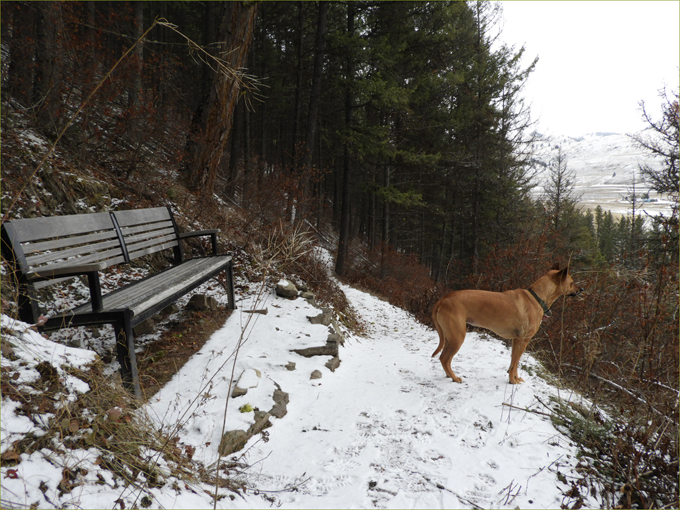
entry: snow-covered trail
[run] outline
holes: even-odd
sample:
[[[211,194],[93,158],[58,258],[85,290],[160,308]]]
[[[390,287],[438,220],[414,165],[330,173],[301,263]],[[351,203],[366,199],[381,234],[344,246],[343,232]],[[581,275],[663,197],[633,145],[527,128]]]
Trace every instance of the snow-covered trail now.
[[[555,471],[568,472],[575,461],[571,447],[545,416],[515,410],[502,404],[537,407],[536,395],[546,402],[554,390],[541,379],[522,371],[527,382],[520,386],[507,385],[508,349],[499,341],[471,333],[453,362],[454,371],[465,380],[458,385],[445,378],[439,360],[429,358],[437,343],[436,333],[415,322],[407,313],[369,295],[348,287],[343,288],[349,300],[370,326],[368,338],[351,338],[341,350],[342,366],[334,373],[327,372],[317,385],[300,376],[298,387],[283,388],[291,394],[287,415],[269,428],[269,442],[259,442],[248,451],[248,460],[253,463],[251,483],[284,507],[307,508],[362,508],[371,507],[410,508],[495,508],[510,507],[559,508],[562,498]],[[255,502],[249,499],[240,502],[248,506]],[[526,365],[536,365],[526,358]]]
[[[520,372],[526,382],[518,387],[507,384],[508,349],[503,342],[471,333],[453,362],[454,371],[464,379],[461,385],[447,379],[437,359],[429,357],[437,344],[436,333],[416,322],[408,313],[361,291],[342,286],[347,298],[369,326],[366,337],[349,336],[340,351],[341,365],[333,372],[324,366],[331,356],[302,357],[290,349],[323,346],[330,328],[308,321],[320,311],[303,299],[289,300],[275,297],[273,289],[264,289],[264,300],[252,295],[239,303],[239,309],[142,409],[205,466],[215,466],[223,431],[247,430],[255,419],[255,410],[271,411],[277,386],[290,395],[285,417],[270,417],[272,426],[249,440],[244,449],[221,459],[224,464],[238,459],[246,489],[240,497],[225,488],[218,491],[217,508],[373,508],[560,508],[564,491],[570,488],[557,480],[574,476],[575,451],[566,438],[556,431],[548,417],[515,408],[541,410],[558,391],[537,375],[538,364],[525,354]],[[214,487],[198,480],[172,477],[169,463],[151,450],[141,452],[168,476],[163,485],[140,488],[123,483],[102,465],[100,449],[58,449],[23,453],[19,465],[2,466],[3,498],[25,507],[132,508],[143,502],[151,508],[213,508]],[[40,375],[33,367],[26,370],[20,364],[24,356],[33,366],[43,359],[81,364],[93,354],[86,350],[59,346],[32,332],[13,344],[18,357],[16,363],[3,356],[3,368],[33,380]],[[36,429],[28,419],[15,413],[16,404],[4,398],[2,421],[3,452],[20,436]],[[233,398],[228,394],[232,371],[237,379],[243,372],[257,383],[244,395]],[[78,483],[67,493],[59,488],[65,471],[79,473]],[[268,315],[245,313],[251,308],[268,308]],[[244,340],[234,365],[234,351],[242,332]],[[321,379],[309,378],[316,369],[322,373]]]

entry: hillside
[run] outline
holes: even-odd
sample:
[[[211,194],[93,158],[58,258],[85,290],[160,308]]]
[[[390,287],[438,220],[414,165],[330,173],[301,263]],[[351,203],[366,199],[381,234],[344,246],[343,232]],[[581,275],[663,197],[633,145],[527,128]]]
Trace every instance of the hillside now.
[[[637,195],[648,195],[650,200],[637,205],[649,215],[663,214],[670,215],[672,201],[666,196],[660,196],[643,181],[640,175],[639,166],[643,164],[658,169],[661,165],[660,161],[651,157],[648,152],[637,147],[628,135],[613,133],[596,133],[577,138],[557,135],[543,136],[539,135],[538,140],[534,145],[533,164],[537,174],[537,186],[533,191],[534,196],[539,197],[550,166],[556,156],[557,149],[561,148],[566,157],[568,169],[574,172],[575,180],[574,196],[580,197],[580,205],[588,209],[594,209],[599,205],[605,210],[620,216],[630,214],[631,204],[625,199],[632,194],[633,185]]]

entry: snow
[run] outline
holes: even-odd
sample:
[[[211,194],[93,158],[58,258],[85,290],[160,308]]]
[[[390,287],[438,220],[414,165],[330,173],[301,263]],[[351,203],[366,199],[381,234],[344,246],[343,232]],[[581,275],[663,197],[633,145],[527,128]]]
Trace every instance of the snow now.
[[[560,508],[568,485],[559,481],[575,477],[576,447],[554,427],[548,416],[523,409],[545,412],[551,397],[576,398],[551,385],[537,361],[526,354],[522,360],[523,385],[508,385],[506,372],[511,358],[507,344],[482,334],[468,333],[465,343],[453,361],[453,370],[464,379],[461,385],[446,379],[439,361],[430,357],[438,342],[434,331],[416,322],[410,314],[357,289],[341,287],[368,328],[365,337],[345,333],[345,343],[340,349],[341,365],[333,372],[324,366],[331,356],[302,357],[290,350],[324,345],[331,327],[311,324],[307,319],[320,311],[305,300],[278,298],[269,286],[239,302],[239,308],[143,410],[167,432],[178,432],[181,443],[195,447],[194,459],[209,467],[217,466],[219,442],[224,431],[248,428],[254,421],[254,411],[239,412],[244,404],[268,412],[274,404],[272,396],[277,387],[289,394],[288,412],[261,435],[253,436],[244,449],[227,457],[247,466],[239,477],[249,488],[240,496],[220,488],[217,508],[259,508],[271,505],[286,508],[516,508]],[[140,497],[150,497],[152,508],[212,508],[214,487],[183,480],[141,492],[117,480],[97,462],[97,450],[45,450],[23,455],[17,466],[2,466],[3,506],[36,504],[40,507],[121,508],[140,507]],[[3,336],[10,327],[22,338],[27,348],[20,350],[21,342],[12,342],[24,362],[50,359],[57,368],[67,362],[79,367],[89,362],[93,352],[52,343],[20,323],[3,317]],[[5,396],[2,411],[2,452],[35,425],[14,413],[15,404]],[[58,487],[66,467],[78,475],[73,491],[62,494]],[[229,398],[232,387],[243,375],[248,391],[243,397]],[[269,314],[248,314],[243,311],[268,308]],[[322,379],[309,379],[314,369],[322,372]],[[72,392],[87,391],[71,380]],[[285,367],[290,361],[297,365],[294,371]],[[161,469],[170,472],[160,458]]]
[[[662,161],[636,145],[628,135],[611,133],[594,133],[579,137],[572,137],[553,135],[536,142],[534,156],[536,163],[538,185],[533,192],[537,198],[543,193],[543,185],[548,177],[548,167],[556,159],[558,147],[566,159],[567,169],[575,174],[574,197],[580,197],[580,205],[593,211],[599,204],[604,211],[609,211],[618,216],[624,216],[631,213],[632,205],[623,198],[632,194],[635,182],[635,194],[640,195],[649,192],[649,197],[657,202],[638,202],[638,214],[647,214],[651,216],[662,214],[669,217],[673,201],[651,190],[649,184],[644,183],[638,166],[647,165],[654,169],[661,169]],[[642,135],[652,137],[653,133],[646,131]]]

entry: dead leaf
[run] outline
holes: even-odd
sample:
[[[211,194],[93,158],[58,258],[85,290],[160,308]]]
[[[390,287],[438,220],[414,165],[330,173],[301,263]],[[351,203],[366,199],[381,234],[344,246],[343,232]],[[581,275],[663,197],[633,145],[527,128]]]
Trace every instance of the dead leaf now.
[[[75,418],[70,421],[69,426],[68,428],[71,433],[73,433],[77,432],[80,428],[79,421]]]
[[[3,463],[6,462],[14,462],[18,463],[22,460],[21,459],[20,455],[16,452],[11,450],[8,450],[3,453],[0,459]]]
[[[107,413],[108,419],[117,424],[120,420],[122,412],[121,410],[117,408],[112,408],[114,409],[110,409]]]

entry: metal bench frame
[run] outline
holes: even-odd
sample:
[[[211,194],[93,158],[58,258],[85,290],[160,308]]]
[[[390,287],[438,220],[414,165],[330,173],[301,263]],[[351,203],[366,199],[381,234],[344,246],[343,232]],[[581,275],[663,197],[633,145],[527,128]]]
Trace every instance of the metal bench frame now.
[[[132,328],[162,310],[181,297],[222,272],[227,274],[228,307],[235,310],[232,257],[217,254],[217,230],[209,230],[180,233],[170,207],[11,220],[2,224],[2,253],[6,260],[12,262],[16,270],[14,276],[18,291],[19,319],[30,324],[38,324],[43,313],[37,290],[74,277],[86,276],[91,297],[88,302],[69,310],[51,314],[40,328],[46,331],[78,326],[112,324],[115,330],[117,354],[123,385],[137,396],[141,397]],[[173,266],[102,295],[98,272],[114,265],[128,263],[137,258],[169,249],[173,250]],[[181,241],[198,236],[210,236],[212,251],[210,256],[186,259]]]

